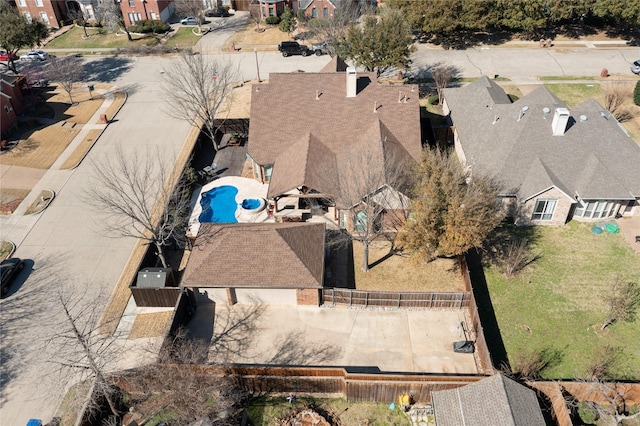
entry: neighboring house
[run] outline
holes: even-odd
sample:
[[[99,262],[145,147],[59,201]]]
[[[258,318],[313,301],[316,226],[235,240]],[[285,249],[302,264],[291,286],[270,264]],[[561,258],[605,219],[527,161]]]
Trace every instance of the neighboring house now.
[[[64,0],[16,0],[15,4],[20,13],[30,22],[33,20],[37,20],[43,22],[47,27],[60,28],[60,21],[66,19],[68,14],[67,2]],[[68,3],[78,4],[76,2],[72,1]]]
[[[278,16],[282,15],[285,11],[285,7],[287,6],[291,7],[291,0],[260,0],[258,1],[261,14],[263,20],[269,17]]]
[[[164,22],[168,21],[172,14],[174,13],[173,2],[169,0],[123,0],[119,2],[125,22],[126,26],[134,25],[136,21],[145,20],[160,20]]]
[[[563,224],[570,220],[591,221],[614,218],[618,214],[628,216],[640,214],[640,166],[640,146],[632,140],[614,116],[594,100],[590,99],[571,109],[543,86],[512,103],[501,87],[484,76],[465,87],[444,89],[443,109],[453,123],[455,149],[459,159],[472,170],[479,169],[495,175],[504,185],[501,198],[518,224]]]
[[[308,18],[313,18],[328,19],[333,17],[334,11],[339,4],[339,0],[297,0],[297,10],[302,10],[304,14]]]
[[[311,208],[311,214],[318,212],[351,232],[355,226],[348,212],[366,197],[369,202],[380,202],[382,196],[401,188],[389,188],[385,180],[390,158],[407,163],[418,161],[421,154],[420,118],[417,86],[409,85],[395,86],[378,84],[374,73],[357,74],[355,68],[347,68],[345,73],[335,71],[345,69],[345,63],[335,57],[321,73],[307,73],[271,74],[269,84],[255,85],[252,89],[251,114],[249,133],[248,153],[254,164],[254,175],[260,182],[269,183],[268,197],[275,205],[275,210]],[[360,193],[355,197],[344,197],[347,192],[357,190],[357,181],[364,178],[358,170],[365,170],[377,179],[370,187],[369,193]],[[397,210],[405,196],[398,192],[387,202],[389,210]]]
[[[202,223],[188,260],[181,282],[181,287],[205,289],[213,300],[226,300],[229,304],[262,302],[266,303],[319,306],[324,277],[325,246],[325,226],[321,223],[249,223],[227,224]]]
[[[3,134],[16,125],[18,116],[21,114],[24,108],[23,103],[22,85],[24,84],[25,80],[23,76],[17,76],[1,73],[0,76],[0,119],[1,133]]]
[[[486,426],[542,426],[546,424],[536,396],[534,391],[500,374],[492,376],[471,384],[459,388],[430,392],[437,426],[458,426],[463,425]]]

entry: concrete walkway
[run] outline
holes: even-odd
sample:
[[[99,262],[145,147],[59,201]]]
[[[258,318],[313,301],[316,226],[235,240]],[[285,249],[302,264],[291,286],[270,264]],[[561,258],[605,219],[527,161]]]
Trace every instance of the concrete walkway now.
[[[634,216],[632,217],[624,217],[620,219],[616,220],[616,222],[619,226],[620,230],[635,252],[636,254],[640,254],[640,243],[635,239],[640,237],[640,216]]]

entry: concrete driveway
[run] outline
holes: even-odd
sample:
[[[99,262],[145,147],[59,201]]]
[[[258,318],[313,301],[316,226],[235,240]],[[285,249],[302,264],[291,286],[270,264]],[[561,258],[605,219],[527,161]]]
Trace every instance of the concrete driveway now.
[[[464,311],[388,310],[353,309],[260,304],[252,305],[237,304],[232,307],[200,297],[196,316],[188,325],[192,336],[210,341],[209,362],[220,363],[350,367],[372,372],[427,372],[473,374],[477,373],[473,355],[453,353],[452,342],[465,339],[460,324],[464,317]]]

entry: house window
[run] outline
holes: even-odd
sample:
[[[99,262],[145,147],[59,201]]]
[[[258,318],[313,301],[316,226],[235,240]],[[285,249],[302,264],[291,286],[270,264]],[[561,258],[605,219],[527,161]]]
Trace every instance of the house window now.
[[[158,20],[157,14],[153,11],[151,11],[150,14],[151,20]]]
[[[32,18],[29,12],[24,12],[23,15],[28,23],[31,23],[32,22]]]
[[[355,215],[355,224],[354,222],[355,231],[360,232],[365,232],[367,229],[367,219],[366,212],[361,210],[362,211],[358,211]]]
[[[552,218],[556,203],[556,200],[548,199],[537,199],[532,216],[532,220],[551,220]]]
[[[262,7],[262,16],[265,17],[266,15],[266,8],[264,7]]]
[[[314,7],[313,6],[312,13],[312,18],[317,18],[318,16],[317,9]]]
[[[341,214],[340,228],[342,229],[346,229],[347,225],[347,213],[343,212]]]
[[[43,7],[43,1],[41,0],[36,0],[36,6],[41,7]]]
[[[129,0],[128,2],[130,7],[135,7],[135,0]]]
[[[329,16],[329,12],[327,7],[326,6],[323,10],[323,16],[326,20]]]
[[[140,20],[141,20],[141,14],[137,13],[130,13],[128,14],[129,20],[132,24]]]
[[[49,20],[46,12],[40,12],[40,17],[42,22],[47,25],[49,24]]]
[[[26,7],[26,0],[19,0],[19,5],[23,7]]]
[[[269,165],[265,166],[264,167],[264,176],[265,182],[270,182],[271,177],[273,168],[273,166]]]
[[[581,217],[587,219],[596,219],[610,217],[614,216],[618,209],[618,203],[614,202],[600,201],[580,201],[574,212],[574,217]]]
[[[86,5],[85,9],[88,17],[88,19],[94,19],[95,17],[95,16],[92,5]]]

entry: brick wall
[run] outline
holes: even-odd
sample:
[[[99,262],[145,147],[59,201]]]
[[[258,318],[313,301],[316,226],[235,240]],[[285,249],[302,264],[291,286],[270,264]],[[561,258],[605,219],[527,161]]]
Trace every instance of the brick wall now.
[[[563,225],[568,221],[568,217],[572,207],[573,203],[564,193],[554,187],[529,200],[523,205],[521,205],[517,216],[516,217],[516,224],[523,225]],[[556,205],[551,220],[531,220],[532,215],[537,199],[556,199]]]
[[[299,305],[307,305],[320,306],[320,289],[296,289],[297,303]]]

